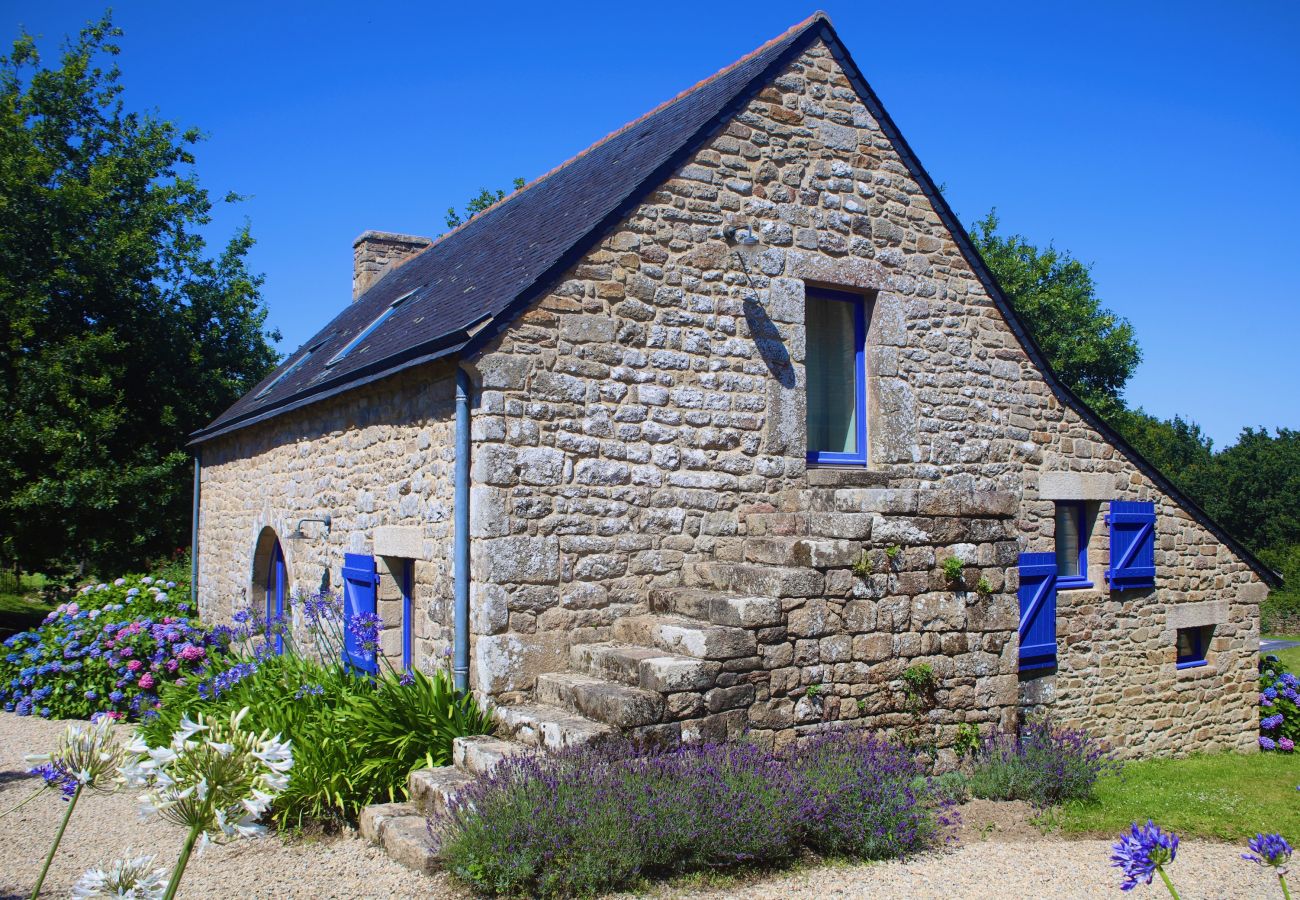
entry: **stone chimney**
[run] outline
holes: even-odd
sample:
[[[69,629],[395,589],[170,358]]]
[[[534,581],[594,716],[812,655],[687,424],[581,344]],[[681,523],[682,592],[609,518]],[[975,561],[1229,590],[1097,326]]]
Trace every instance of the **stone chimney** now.
[[[426,237],[367,230],[354,240],[354,275],[352,297],[354,301],[390,271],[399,267],[433,244],[433,240]]]

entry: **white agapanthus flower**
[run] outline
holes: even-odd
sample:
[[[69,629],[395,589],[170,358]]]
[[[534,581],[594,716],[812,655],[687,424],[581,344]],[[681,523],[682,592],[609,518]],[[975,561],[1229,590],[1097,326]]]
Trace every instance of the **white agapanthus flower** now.
[[[205,722],[201,714],[195,721],[184,715],[168,747],[149,748],[138,733],[128,748],[133,757],[120,770],[127,784],[147,788],[140,798],[142,817],[157,815],[188,828],[198,837],[200,850],[211,840],[256,836],[266,830],[258,823],[278,793],[285,789],[292,766],[291,743],[265,732],[258,736],[240,727],[248,711],[247,707],[232,716],[228,722]]]
[[[128,752],[112,729],[112,721],[104,716],[89,724],[69,723],[52,752],[27,755],[26,760],[32,767],[52,763],[76,779],[79,785],[108,793],[117,789],[117,777],[119,768]]]
[[[151,855],[132,856],[128,849],[125,857],[109,863],[105,868],[89,868],[75,883],[72,889],[72,898],[103,898],[107,897],[132,898],[139,900],[159,900],[164,896],[167,883],[167,874],[165,870],[153,867],[155,856]]]

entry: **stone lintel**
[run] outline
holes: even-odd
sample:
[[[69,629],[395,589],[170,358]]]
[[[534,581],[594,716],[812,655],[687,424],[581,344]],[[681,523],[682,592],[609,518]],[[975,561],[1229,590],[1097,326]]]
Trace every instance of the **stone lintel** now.
[[[885,473],[861,467],[810,467],[806,470],[808,485],[816,487],[851,487],[880,486],[888,483],[890,477]]]
[[[1167,617],[1167,626],[1171,629],[1190,628],[1227,623],[1229,614],[1229,603],[1225,600],[1176,603],[1170,607]]]
[[[1042,472],[1039,476],[1039,497],[1044,500],[1113,500],[1117,494],[1114,475],[1104,473]]]
[[[373,542],[375,556],[425,560],[429,558],[425,552],[422,530],[419,526],[380,526],[375,528]]]

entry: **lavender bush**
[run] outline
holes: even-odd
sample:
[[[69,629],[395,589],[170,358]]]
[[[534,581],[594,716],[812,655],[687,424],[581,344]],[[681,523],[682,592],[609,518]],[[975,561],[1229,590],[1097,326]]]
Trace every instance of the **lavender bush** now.
[[[585,895],[611,890],[642,876],[748,864],[780,864],[806,847],[865,858],[895,857],[933,844],[943,827],[913,763],[902,748],[855,733],[832,733],[783,757],[746,744],[702,744],[646,753],[626,744],[570,750],[552,757],[528,756],[512,758],[460,794],[429,829],[441,839],[447,868],[466,883],[485,893],[533,896]]]
[[[1053,806],[1064,801],[1091,798],[1096,781],[1101,775],[1119,771],[1120,765],[1105,747],[1081,730],[1058,727],[1048,716],[1029,719],[1019,736],[994,735],[985,740],[975,759],[969,780],[970,792],[975,797],[999,800],[1026,800],[1039,807]]]
[[[941,812],[937,812],[917,760],[900,747],[857,731],[834,731],[818,736],[791,754],[789,765],[803,791],[801,815],[807,844],[820,852],[874,860],[902,856],[934,844],[949,821]]]

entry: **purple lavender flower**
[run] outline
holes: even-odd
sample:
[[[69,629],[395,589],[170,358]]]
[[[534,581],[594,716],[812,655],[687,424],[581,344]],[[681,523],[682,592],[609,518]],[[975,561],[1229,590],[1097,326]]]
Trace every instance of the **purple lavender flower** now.
[[[1122,836],[1113,846],[1111,865],[1120,868],[1125,877],[1120,890],[1129,891],[1140,883],[1151,884],[1154,876],[1159,873],[1172,893],[1172,887],[1163,870],[1164,865],[1174,862],[1179,841],[1177,834],[1164,831],[1149,819],[1145,827],[1133,822],[1130,832]]]
[[[1285,874],[1285,867],[1293,852],[1293,848],[1280,834],[1274,833],[1265,834],[1259,833],[1248,841],[1249,850],[1253,850],[1253,854],[1242,854],[1243,859],[1254,862],[1262,866],[1268,866],[1278,869],[1281,874]]]

